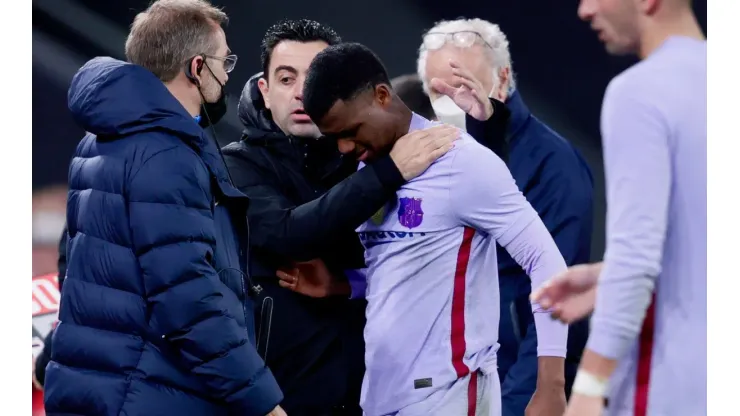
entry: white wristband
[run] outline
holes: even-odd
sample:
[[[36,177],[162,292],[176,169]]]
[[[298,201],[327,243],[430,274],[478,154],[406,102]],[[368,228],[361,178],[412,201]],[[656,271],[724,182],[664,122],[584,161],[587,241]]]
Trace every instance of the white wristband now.
[[[583,370],[579,370],[575,378],[572,390],[575,393],[589,397],[602,398],[606,395],[608,387],[608,382],[600,379],[593,375]]]

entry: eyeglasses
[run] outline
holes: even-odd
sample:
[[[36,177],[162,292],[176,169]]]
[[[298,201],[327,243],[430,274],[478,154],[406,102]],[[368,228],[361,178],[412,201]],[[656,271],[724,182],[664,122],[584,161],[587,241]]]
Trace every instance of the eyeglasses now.
[[[211,55],[204,55],[208,58],[218,60],[223,62],[223,68],[226,73],[232,72],[235,67],[238,58],[236,54],[232,54],[224,57],[220,57]]]
[[[473,46],[478,38],[487,46],[492,49],[491,45],[478,33],[473,31],[459,31],[450,33],[432,32],[426,34],[423,39],[423,47],[427,50],[436,50],[442,48],[447,42],[451,42],[455,47],[465,48]]]

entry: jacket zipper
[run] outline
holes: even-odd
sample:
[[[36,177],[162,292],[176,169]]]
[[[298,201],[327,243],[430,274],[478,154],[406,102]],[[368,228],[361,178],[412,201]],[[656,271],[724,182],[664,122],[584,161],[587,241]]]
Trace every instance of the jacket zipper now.
[[[242,293],[244,297],[244,300],[240,303],[242,303],[242,307],[245,320],[245,324],[249,323],[248,322],[248,318],[247,313],[246,304],[248,297],[248,295],[245,286],[244,279],[240,278]]]
[[[250,270],[250,253],[249,249],[250,241],[250,230],[248,217],[245,215],[246,228],[247,240],[247,253],[245,257],[244,253],[245,247],[240,247],[239,251],[240,257],[245,258],[244,275],[251,287],[252,285]],[[248,323],[247,303],[249,299],[249,294],[246,288],[246,284],[245,280],[240,278],[241,282],[244,299],[242,303],[244,316],[245,318],[245,323]],[[262,289],[254,286],[253,290],[258,293]],[[247,333],[248,336],[248,330]]]
[[[249,299],[249,294],[246,288],[245,278],[251,283],[251,278],[249,274],[249,230],[248,219],[247,221],[247,253],[245,262],[244,273],[244,278],[240,279],[244,299],[242,303],[243,311],[245,319],[245,324],[249,324],[248,323],[247,303]],[[244,256],[244,247],[239,247],[239,254],[242,259]]]
[[[249,333],[246,329],[248,325],[248,317],[246,304],[248,299],[248,295],[245,283],[244,278],[240,277],[240,285],[242,293],[244,299],[239,301],[242,303],[242,309],[245,321],[245,331],[247,332],[247,338],[249,338]],[[212,203],[212,210],[215,217],[215,212],[216,208],[219,204],[214,196]],[[247,269],[244,273],[244,275],[248,280],[249,278],[248,262],[247,264]],[[239,246],[239,256],[242,257],[243,255],[243,247]],[[249,243],[249,235],[248,224],[247,227],[247,243]]]

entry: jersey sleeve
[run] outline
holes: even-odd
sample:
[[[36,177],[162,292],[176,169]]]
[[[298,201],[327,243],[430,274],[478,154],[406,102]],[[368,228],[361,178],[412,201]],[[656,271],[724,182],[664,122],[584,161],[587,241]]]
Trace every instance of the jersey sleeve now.
[[[509,243],[531,222],[538,218],[537,214],[517,187],[511,174],[503,161],[491,151],[481,146],[470,143],[463,143],[453,156],[448,187],[452,211],[463,224],[489,234],[504,247]]]
[[[565,262],[550,234],[535,211],[517,187],[511,174],[502,160],[490,151],[479,146],[466,144],[457,151],[452,162],[449,187],[451,208],[461,223],[493,237],[525,271],[532,281],[532,287],[537,288],[550,278],[566,269]],[[538,355],[564,357],[567,349],[567,326],[549,318],[548,313],[535,303],[533,307],[538,340]]]
[[[608,208],[606,249],[602,271],[598,281],[596,306],[591,321],[591,332],[587,346],[591,350],[607,358],[618,359],[624,356],[638,335],[655,287],[655,282],[661,270],[662,254],[667,226],[670,191],[672,179],[669,142],[669,129],[666,121],[647,95],[634,93],[646,88],[639,88],[627,79],[617,77],[607,89],[602,114],[602,132]]]

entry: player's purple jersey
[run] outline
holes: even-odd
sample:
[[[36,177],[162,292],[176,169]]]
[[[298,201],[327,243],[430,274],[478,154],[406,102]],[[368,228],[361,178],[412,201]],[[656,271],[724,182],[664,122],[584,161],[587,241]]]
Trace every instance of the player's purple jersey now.
[[[387,415],[426,399],[435,391],[448,388],[454,381],[478,369],[495,376],[499,311],[499,290],[497,272],[496,241],[503,245],[532,277],[534,288],[565,268],[565,263],[546,228],[519,190],[505,164],[489,150],[464,133],[453,149],[437,161],[422,175],[403,186],[396,198],[357,230],[366,249],[367,279],[366,369],[361,403],[368,416]],[[552,320],[535,305],[540,355],[566,356],[567,327]],[[410,131],[426,127],[431,123],[414,114]]]
[[[707,67],[706,42],[674,36],[647,58],[613,80],[607,89],[602,114],[602,128],[608,205],[607,222],[607,247],[603,270],[599,280],[597,300],[588,348],[606,357],[621,360],[610,382],[609,415],[697,416],[706,414],[707,234],[706,163],[707,117]]]

